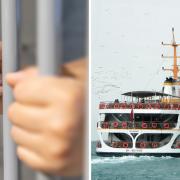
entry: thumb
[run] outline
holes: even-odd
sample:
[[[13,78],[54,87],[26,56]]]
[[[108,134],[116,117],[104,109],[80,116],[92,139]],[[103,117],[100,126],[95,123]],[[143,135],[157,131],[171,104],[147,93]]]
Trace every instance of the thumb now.
[[[12,87],[13,87],[18,83],[21,81],[22,81],[28,78],[34,77],[38,75],[38,71],[37,68],[33,67],[32,67],[19,71],[11,73],[8,73],[6,76],[6,82]]]

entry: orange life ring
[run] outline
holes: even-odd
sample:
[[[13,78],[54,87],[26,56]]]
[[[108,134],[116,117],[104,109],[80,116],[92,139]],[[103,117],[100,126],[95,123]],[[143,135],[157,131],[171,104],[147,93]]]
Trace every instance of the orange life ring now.
[[[151,109],[152,108],[151,104],[147,104],[146,107],[146,109]]]
[[[138,109],[142,109],[143,107],[142,103],[139,103],[137,106]]]
[[[158,124],[154,122],[154,123],[151,124],[151,127],[155,129],[156,129]]]
[[[107,122],[103,122],[102,127],[106,129],[109,128],[109,123]]]
[[[158,143],[156,142],[152,142],[152,146],[153,148],[157,148],[158,147]]]
[[[159,103],[156,103],[155,106],[156,109],[160,109],[160,107],[161,107]]]
[[[128,148],[129,147],[129,143],[127,142],[123,142],[123,146],[122,144],[123,148]]]
[[[146,148],[146,143],[142,142],[140,144],[140,148]]]
[[[177,108],[179,111],[180,109],[180,103]]]
[[[145,123],[143,122],[141,127],[144,129],[147,129],[148,127],[147,123]]]
[[[176,144],[176,148],[180,149],[180,142],[177,142]]]
[[[122,127],[123,128],[127,128],[127,121],[126,123],[125,121],[121,123]]]
[[[113,126],[114,128],[118,128],[119,124],[116,120],[114,123],[113,121]]]
[[[163,108],[165,109],[169,109],[169,104],[164,104]]]
[[[135,104],[131,103],[130,106],[131,109],[134,109],[135,108]]]
[[[116,142],[112,142],[112,146],[113,148],[117,148],[117,143]]]
[[[102,102],[99,106],[99,109],[105,109],[106,105],[103,103]]]
[[[170,124],[168,123],[163,123],[163,128],[165,129],[169,129],[170,128]]]
[[[178,104],[174,104],[173,107],[174,110],[178,110]]]
[[[125,103],[121,103],[120,106],[120,108],[125,109],[126,108],[126,104]]]
[[[119,109],[120,108],[120,104],[119,103],[115,103],[114,105],[114,109]]]

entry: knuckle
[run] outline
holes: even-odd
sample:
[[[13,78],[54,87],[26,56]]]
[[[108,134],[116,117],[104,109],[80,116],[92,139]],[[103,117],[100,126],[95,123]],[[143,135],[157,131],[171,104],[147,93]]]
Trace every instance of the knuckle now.
[[[21,83],[16,86],[15,87],[13,92],[15,99],[19,99],[19,97],[23,95],[24,91],[24,87],[23,83]]]
[[[17,110],[15,110],[17,105],[15,102],[11,104],[8,109],[8,117],[11,121],[13,119],[15,111]]]

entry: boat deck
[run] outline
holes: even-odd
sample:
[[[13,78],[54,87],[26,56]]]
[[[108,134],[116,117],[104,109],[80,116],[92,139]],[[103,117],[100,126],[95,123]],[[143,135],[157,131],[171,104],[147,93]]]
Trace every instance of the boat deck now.
[[[180,110],[180,103],[151,103],[125,103],[127,102],[122,103],[106,102],[101,102],[99,105],[99,109],[156,109],[173,110]]]

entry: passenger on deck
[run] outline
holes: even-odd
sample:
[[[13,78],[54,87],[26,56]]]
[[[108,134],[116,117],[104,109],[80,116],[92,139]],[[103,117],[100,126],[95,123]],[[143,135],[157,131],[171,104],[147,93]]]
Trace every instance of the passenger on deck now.
[[[143,97],[141,100],[141,103],[145,103],[145,101]]]
[[[117,99],[115,99],[114,103],[119,103],[119,100]]]

